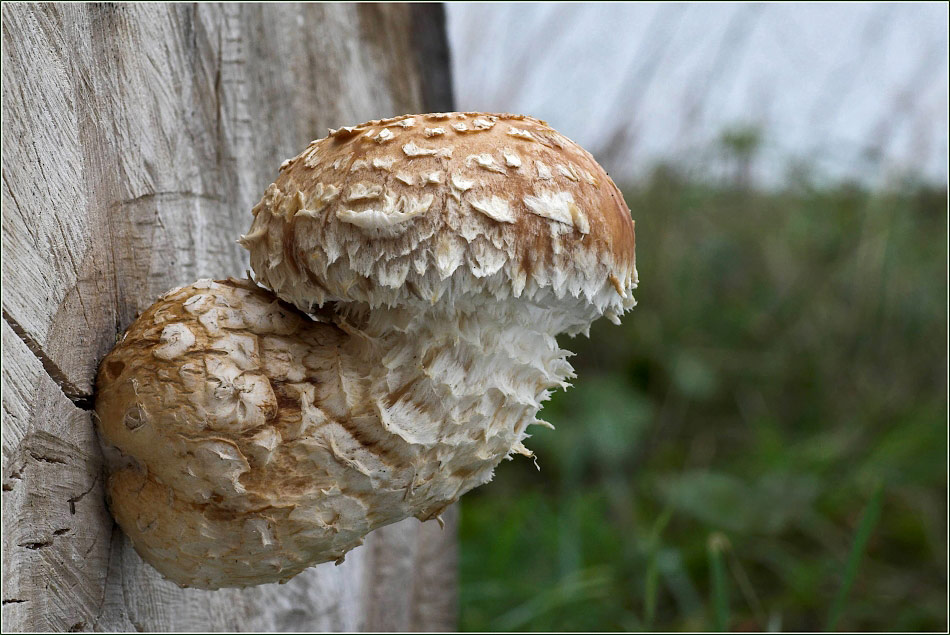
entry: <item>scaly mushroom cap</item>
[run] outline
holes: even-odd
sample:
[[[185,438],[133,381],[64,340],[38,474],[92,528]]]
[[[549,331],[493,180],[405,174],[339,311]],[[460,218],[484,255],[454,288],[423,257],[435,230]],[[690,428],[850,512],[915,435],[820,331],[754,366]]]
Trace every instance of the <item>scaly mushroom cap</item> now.
[[[97,379],[96,413],[110,472],[107,489],[111,511],[142,557],[177,584],[201,588],[241,587],[289,579],[310,565],[343,558],[372,529],[412,516],[430,520],[467,491],[489,480],[497,463],[511,453],[531,454],[521,443],[549,389],[573,376],[565,355],[552,336],[523,328],[500,328],[491,319],[475,316],[458,325],[434,319],[410,334],[376,336],[314,321],[250,281],[202,281],[168,292],[131,325],[122,340],[102,362]]]
[[[310,311],[328,301],[393,307],[439,305],[478,310],[489,300],[515,298],[557,314],[553,330],[582,331],[601,314],[614,320],[634,303],[630,292],[636,285],[634,224],[619,190],[590,154],[539,120],[519,115],[472,113],[405,115],[332,130],[327,138],[312,142],[304,152],[282,165],[279,176],[256,207],[254,224],[241,242],[248,250],[258,279],[303,310]]]
[[[328,428],[312,433],[322,408],[346,422],[346,413],[338,413],[339,374],[333,361],[344,335],[335,327],[314,322],[249,281],[202,281],[168,292],[131,325],[121,341],[103,361],[98,372],[96,410],[111,472],[107,489],[112,513],[144,559],[177,583],[205,589],[287,579],[315,561],[340,558],[367,529],[363,511],[350,518],[359,501],[341,495],[337,483],[354,482],[341,473],[346,466],[327,457],[334,432]],[[306,502],[321,497],[321,510],[305,513]]]

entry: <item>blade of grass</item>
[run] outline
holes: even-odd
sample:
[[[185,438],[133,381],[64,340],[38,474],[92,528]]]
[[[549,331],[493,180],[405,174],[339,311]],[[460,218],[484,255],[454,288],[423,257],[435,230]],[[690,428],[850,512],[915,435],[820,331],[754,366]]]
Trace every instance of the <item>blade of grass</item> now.
[[[860,563],[864,555],[867,545],[882,511],[884,486],[881,482],[876,488],[864,511],[856,531],[843,576],[842,582],[831,608],[825,630],[834,631],[843,613],[847,597],[856,578]]]
[[[493,630],[497,631],[530,630],[530,625],[542,618],[558,610],[587,605],[604,597],[609,593],[610,573],[608,569],[603,567],[593,567],[574,572],[565,577],[552,587],[545,590],[540,590],[526,602],[496,617],[493,624]]]
[[[782,629],[782,613],[774,609],[769,615],[766,632],[780,632]]]
[[[757,621],[761,625],[766,625],[767,620],[763,606],[739,558],[736,550],[730,549],[728,561],[729,567],[738,585],[750,608],[753,612]]]
[[[723,552],[730,546],[728,540],[724,534],[717,532],[710,535],[708,542],[708,549],[711,583],[711,602],[713,614],[713,625],[712,630],[719,632],[727,631],[729,620],[729,601]]]
[[[650,543],[650,551],[646,575],[644,594],[644,604],[645,610],[644,625],[646,630],[651,630],[655,616],[657,602],[659,569],[657,560],[660,546],[660,537],[671,517],[673,511],[668,507],[657,519],[652,529]]]

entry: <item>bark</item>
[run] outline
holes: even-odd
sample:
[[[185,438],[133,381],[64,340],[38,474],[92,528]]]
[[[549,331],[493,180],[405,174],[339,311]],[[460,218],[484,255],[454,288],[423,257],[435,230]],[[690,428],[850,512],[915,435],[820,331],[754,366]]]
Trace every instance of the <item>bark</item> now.
[[[455,513],[446,513],[446,530],[411,519],[376,532],[340,566],[320,564],[284,585],[211,592],[179,589],[142,562],[113,522],[105,506],[100,454],[92,422],[93,384],[97,364],[134,317],[167,289],[205,277],[243,276],[249,262],[234,240],[250,226],[250,209],[276,175],[279,164],[333,127],[409,112],[452,109],[442,9],[437,5],[4,5],[2,9],[3,397],[2,478],[3,630],[442,630],[454,626]]]

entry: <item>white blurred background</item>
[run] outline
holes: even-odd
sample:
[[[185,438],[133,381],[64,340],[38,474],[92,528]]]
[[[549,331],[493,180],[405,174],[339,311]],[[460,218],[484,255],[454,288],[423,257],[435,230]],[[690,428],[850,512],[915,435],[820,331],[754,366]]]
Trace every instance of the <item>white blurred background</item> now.
[[[538,116],[594,153],[617,180],[627,182],[645,176],[657,163],[668,162],[697,176],[714,177],[729,166],[722,154],[755,153],[744,178],[763,186],[785,183],[791,174],[826,180],[856,180],[872,186],[909,178],[940,184],[948,182],[948,11],[947,4],[536,4],[448,4],[447,8],[457,109],[517,112]]]

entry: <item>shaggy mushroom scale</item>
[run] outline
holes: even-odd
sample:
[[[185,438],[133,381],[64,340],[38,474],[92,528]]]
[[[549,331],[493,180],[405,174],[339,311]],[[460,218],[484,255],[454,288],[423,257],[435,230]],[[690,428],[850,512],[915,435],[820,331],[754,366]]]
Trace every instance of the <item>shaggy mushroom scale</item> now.
[[[636,279],[633,222],[617,188],[589,154],[536,118],[475,112],[403,116],[335,130],[283,166],[255,210],[251,230],[242,238],[261,288],[249,280],[202,281],[170,292],[139,317],[100,368],[96,408],[111,468],[108,490],[112,512],[144,559],[178,584],[211,589],[284,581],[318,562],[339,561],[373,529],[409,517],[430,520],[467,491],[490,480],[497,463],[513,454],[533,455],[522,443],[552,388],[566,388],[574,373],[555,335],[583,333],[602,315],[616,321],[632,305]]]

